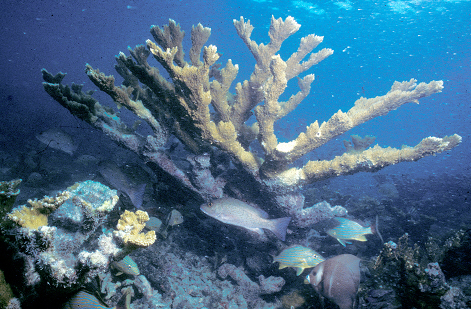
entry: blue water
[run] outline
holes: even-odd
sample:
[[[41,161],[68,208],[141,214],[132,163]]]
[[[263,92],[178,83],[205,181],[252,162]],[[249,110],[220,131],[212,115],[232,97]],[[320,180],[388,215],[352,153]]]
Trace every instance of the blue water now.
[[[233,27],[232,20],[241,16],[250,19],[255,28],[252,38],[258,42],[268,42],[267,32],[271,15],[284,18],[291,15],[302,25],[301,29],[284,44],[281,53],[285,57],[295,50],[301,37],[313,33],[326,37],[319,48],[333,48],[334,54],[308,72],[317,75],[310,96],[288,117],[278,122],[278,127],[287,127],[290,134],[281,136],[281,140],[291,138],[314,120],[324,121],[339,109],[347,111],[360,96],[370,97],[385,94],[395,80],[400,81],[416,78],[418,82],[443,79],[446,87],[443,92],[421,100],[420,105],[409,104],[389,114],[362,125],[333,141],[323,149],[315,152],[314,157],[324,159],[343,152],[342,140],[353,134],[377,136],[377,143],[382,146],[416,145],[425,136],[441,136],[457,133],[463,137],[463,143],[453,151],[412,164],[403,164],[389,168],[388,172],[417,174],[450,173],[468,173],[470,168],[470,137],[471,22],[469,1],[363,1],[359,4],[348,1],[146,1],[47,1],[4,1],[1,40],[3,60],[1,65],[2,135],[13,136],[17,142],[34,133],[50,127],[84,126],[49,97],[42,89],[40,69],[44,68],[54,73],[61,70],[68,73],[65,82],[83,83],[86,89],[96,89],[83,72],[85,62],[109,74],[114,73],[114,55],[138,44],[142,44],[150,37],[148,30],[151,25],[163,25],[171,18],[177,21],[187,33],[186,46],[190,44],[188,35],[192,25],[200,22],[213,30],[209,43],[217,45],[224,63],[229,58],[240,65],[239,79],[248,78],[255,62]],[[97,99],[108,100],[105,96],[97,95]],[[291,91],[297,88],[293,81]]]
[[[73,116],[43,91],[41,72],[42,67],[54,74],[60,71],[68,73],[63,83],[84,84],[84,90],[96,89],[84,72],[86,62],[108,75],[115,74],[119,83],[122,79],[114,72],[115,55],[150,39],[149,26],[167,24],[169,17],[177,21],[186,32],[184,47],[189,51],[191,26],[200,23],[213,30],[208,43],[217,46],[224,64],[229,58],[240,68],[236,83],[250,77],[255,61],[233,27],[232,20],[242,16],[256,26],[251,38],[258,43],[269,43],[268,32],[271,16],[285,18],[292,15],[303,27],[283,44],[280,54],[285,61],[297,48],[301,38],[312,33],[325,37],[318,49],[331,48],[335,53],[306,72],[316,76],[310,94],[295,111],[275,124],[279,141],[290,141],[315,120],[326,121],[338,110],[347,111],[361,96],[369,98],[386,94],[395,81],[407,81],[414,77],[419,82],[444,81],[444,91],[421,100],[419,105],[412,103],[357,127],[309,154],[297,163],[302,164],[308,160],[331,159],[344,153],[343,141],[352,134],[376,136],[376,143],[383,147],[415,146],[424,137],[458,134],[463,138],[462,144],[450,151],[410,163],[402,163],[388,167],[374,174],[366,173],[339,177],[328,181],[329,190],[356,196],[380,196],[378,187],[384,179],[396,183],[405,209],[408,202],[420,204],[421,210],[411,206],[409,211],[427,213],[424,200],[432,196],[430,210],[450,211],[447,225],[449,229],[471,217],[470,201],[471,176],[471,1],[450,0],[444,1],[409,0],[401,1],[287,1],[213,1],[119,0],[97,1],[21,1],[3,0],[2,7],[0,46],[2,60],[0,64],[0,151],[27,152],[36,134],[45,130],[58,127],[73,135],[81,145],[81,152],[103,157],[107,152],[96,145],[110,143],[110,139]],[[102,105],[115,106],[107,95],[98,92],[93,95]],[[298,91],[294,78],[281,99],[286,99]],[[134,116],[124,112],[122,117],[132,122]],[[152,65],[157,65],[157,61],[149,60]]]

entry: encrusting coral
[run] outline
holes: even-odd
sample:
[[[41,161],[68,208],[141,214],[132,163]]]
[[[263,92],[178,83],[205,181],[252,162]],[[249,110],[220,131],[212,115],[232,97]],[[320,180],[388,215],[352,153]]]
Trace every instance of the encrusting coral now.
[[[348,112],[337,111],[328,121],[319,124],[316,120],[292,141],[280,143],[275,133],[274,123],[294,110],[309,93],[315,75],[298,76],[332,54],[333,50],[327,48],[312,52],[324,38],[313,34],[300,39],[298,50],[285,61],[277,54],[283,42],[301,27],[291,16],[284,20],[272,18],[269,33],[270,43],[258,44],[250,38],[254,27],[242,18],[233,21],[236,31],[256,60],[255,68],[249,79],[235,85],[235,95],[229,92],[240,68],[229,59],[224,67],[217,62],[221,56],[214,45],[204,46],[212,30],[199,24],[191,30],[192,47],[189,52],[190,63],[185,60],[182,44],[184,33],[172,19],[164,28],[153,26],[150,31],[157,43],[147,40],[147,48],[141,45],[129,50],[130,56],[118,53],[116,70],[124,79],[122,86],[115,86],[115,77],[106,75],[86,64],[87,75],[98,88],[110,95],[119,107],[123,106],[148,123],[154,134],[144,137],[122,122],[118,114],[113,109],[103,106],[79,85],[68,86],[61,84],[65,74],[52,75],[43,69],[44,89],[56,100],[73,114],[106,133],[115,141],[138,154],[147,162],[151,162],[206,200],[221,197],[224,187],[231,177],[216,175],[210,167],[204,177],[192,177],[192,171],[181,170],[170,158],[169,153],[164,147],[170,135],[175,135],[194,155],[210,155],[215,161],[220,150],[231,155],[233,161],[259,186],[254,190],[263,191],[268,200],[284,212],[290,214],[299,227],[318,221],[316,212],[305,208],[303,196],[295,190],[301,185],[328,178],[364,171],[375,171],[392,164],[405,161],[412,161],[451,149],[460,143],[461,137],[457,135],[425,138],[417,146],[398,149],[375,147],[362,151],[348,153],[330,160],[310,161],[302,167],[292,166],[296,160],[350,129],[376,117],[384,115],[406,103],[414,102],[443,90],[443,81],[417,84],[416,80],[394,83],[386,95],[368,99],[360,97]],[[297,76],[299,91],[286,101],[280,101],[280,95],[284,93],[290,80]],[[167,81],[147,60],[151,54],[168,73],[172,82]],[[248,146],[256,139],[264,153],[258,153]],[[253,113],[256,121],[248,124]]]

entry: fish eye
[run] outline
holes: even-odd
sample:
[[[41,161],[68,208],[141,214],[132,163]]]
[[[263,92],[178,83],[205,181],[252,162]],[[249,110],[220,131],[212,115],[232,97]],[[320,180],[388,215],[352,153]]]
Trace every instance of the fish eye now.
[[[209,202],[208,205],[208,207],[212,207],[212,202]]]

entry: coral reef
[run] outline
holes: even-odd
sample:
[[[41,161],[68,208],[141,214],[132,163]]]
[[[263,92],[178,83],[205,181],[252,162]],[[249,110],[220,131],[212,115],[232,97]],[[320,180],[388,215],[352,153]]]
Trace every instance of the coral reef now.
[[[53,75],[43,69],[44,89],[57,101],[74,115],[109,135],[116,142],[140,155],[145,161],[154,163],[155,167],[169,174],[184,187],[196,193],[204,200],[218,198],[230,180],[229,173],[218,178],[214,171],[206,167],[189,170],[181,169],[171,160],[165,145],[171,135],[175,136],[195,155],[208,155],[215,160],[221,151],[229,154],[238,169],[244,169],[245,177],[258,184],[254,190],[265,192],[273,206],[292,216],[296,225],[303,227],[318,220],[318,212],[304,209],[303,198],[297,189],[307,183],[363,171],[376,171],[388,165],[415,160],[451,149],[460,143],[461,136],[427,137],[415,146],[398,149],[376,146],[367,150],[346,153],[331,160],[310,161],[300,168],[293,164],[296,160],[352,128],[396,109],[408,102],[414,102],[443,90],[443,81],[417,84],[415,80],[394,83],[386,95],[359,99],[348,112],[337,111],[328,121],[319,124],[316,120],[290,142],[278,142],[273,123],[293,111],[309,93],[314,74],[298,77],[334,52],[328,48],[312,52],[322,42],[323,37],[312,34],[302,38],[297,51],[285,61],[277,54],[283,43],[301,27],[291,16],[284,20],[272,18],[269,33],[270,43],[258,44],[250,38],[254,27],[242,17],[233,23],[238,34],[255,58],[256,65],[249,79],[235,84],[235,94],[228,92],[240,68],[229,59],[224,67],[217,62],[221,56],[214,45],[204,46],[212,30],[199,24],[191,30],[192,47],[189,52],[190,62],[185,61],[182,41],[185,34],[172,19],[165,27],[152,26],[151,33],[156,43],[146,40],[147,49],[143,44],[129,50],[130,56],[118,53],[116,70],[124,79],[122,86],[115,86],[115,77],[106,75],[86,64],[86,73],[93,83],[112,98],[119,108],[124,106],[149,125],[153,133],[145,137],[137,133],[134,126],[127,126],[112,108],[103,106],[79,85],[63,85],[64,72]],[[279,101],[289,81],[297,76],[300,90],[286,101]],[[158,68],[151,66],[147,60],[152,54],[171,78],[171,83],[160,74]],[[257,139],[263,154],[248,147]],[[249,125],[253,113],[256,121]],[[288,195],[283,199],[273,198]]]
[[[246,267],[232,264],[235,260],[215,264],[211,257],[214,253],[214,243],[209,243],[213,236],[199,235],[199,231],[189,228],[172,230],[167,239],[157,242],[153,245],[143,250],[138,250],[132,254],[141,271],[146,277],[152,288],[156,289],[151,297],[144,296],[140,291],[137,295],[142,295],[141,299],[135,301],[133,305],[139,303],[139,308],[153,308],[158,307],[173,308],[280,308],[280,302],[272,295],[278,295],[285,282],[283,278],[272,276],[265,277],[262,275],[248,276]],[[153,305],[151,301],[162,304],[158,306]],[[235,254],[241,256],[241,251],[237,250]],[[140,280],[138,276],[132,280]],[[148,292],[150,289],[141,289]],[[192,246],[195,242],[198,246]]]
[[[8,214],[7,218],[21,226],[31,230],[37,230],[39,227],[48,225],[48,216],[54,211],[62,205],[70,196],[70,192],[64,191],[59,193],[54,197],[49,197],[47,196],[42,199],[38,200],[28,200],[30,207],[24,205],[17,208]]]
[[[6,230],[4,239],[9,251],[15,252],[13,262],[22,266],[17,271],[23,268],[23,275],[15,278],[20,281],[19,290],[24,297],[23,301],[31,302],[39,293],[43,297],[59,288],[65,291],[72,291],[78,288],[87,280],[107,270],[111,258],[119,253],[120,249],[115,243],[112,236],[103,234],[98,227],[103,224],[114,207],[118,200],[116,192],[99,183],[91,181],[77,183],[54,197],[46,197],[40,200],[28,200],[31,207],[20,206],[12,210],[8,218],[19,224],[16,226],[12,224],[3,226]],[[97,239],[91,236],[98,232]],[[38,221],[42,224],[29,224]],[[23,217],[19,217],[20,212]]]
[[[0,269],[0,308],[7,308],[7,307],[11,300],[14,296],[10,286],[6,281],[5,278],[4,274]]]
[[[455,263],[459,260],[459,265],[469,264],[469,254],[451,261],[445,258],[464,248],[468,248],[470,236],[469,232],[460,230],[444,241],[430,238],[424,248],[415,244],[412,248],[408,243],[410,238],[406,233],[395,244],[392,240],[386,243],[371,269],[371,277],[362,284],[370,289],[364,299],[367,306],[375,308],[384,302],[390,303],[388,308],[395,308],[400,304],[407,307],[424,308],[467,308],[471,298],[465,295],[458,286],[452,286],[447,281],[443,270],[458,266]],[[453,275],[469,275],[469,270],[460,272]]]
[[[7,213],[11,210],[20,191],[18,187],[21,183],[21,178],[16,180],[8,181],[1,181],[0,184],[0,223],[3,223],[4,218]]]

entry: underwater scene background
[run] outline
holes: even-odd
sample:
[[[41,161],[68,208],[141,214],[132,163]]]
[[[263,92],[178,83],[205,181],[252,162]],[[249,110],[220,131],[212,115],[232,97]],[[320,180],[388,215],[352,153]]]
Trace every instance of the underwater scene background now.
[[[234,308],[471,308],[471,151],[471,1],[224,1],[32,1],[4,1],[1,23],[0,138],[0,181],[1,225],[0,308],[6,308]],[[287,61],[310,33],[322,37],[312,51],[320,60],[307,64],[310,52],[297,61]],[[365,121],[347,121],[342,117],[361,98],[380,98],[365,111]],[[272,52],[253,47],[247,38],[248,20],[254,28],[248,35],[256,44],[280,41],[281,49]],[[191,39],[192,27],[200,23],[212,33],[201,45]],[[278,116],[300,90],[308,90],[286,115]],[[239,68],[232,84],[226,79],[229,58]],[[183,46],[183,62],[165,47]],[[247,101],[256,102],[238,114],[237,108]],[[199,53],[191,47],[218,46]],[[185,34],[178,46],[179,33],[173,19]],[[160,34],[153,26],[171,25]],[[394,83],[417,79],[403,88]],[[388,155],[388,147],[397,149],[396,155]],[[218,84],[222,84],[221,96],[216,98]],[[203,104],[211,93],[209,110]],[[295,140],[302,131],[309,138]],[[415,152],[405,146],[421,145]],[[236,117],[248,117],[237,125]],[[257,76],[251,77],[257,63]]]

